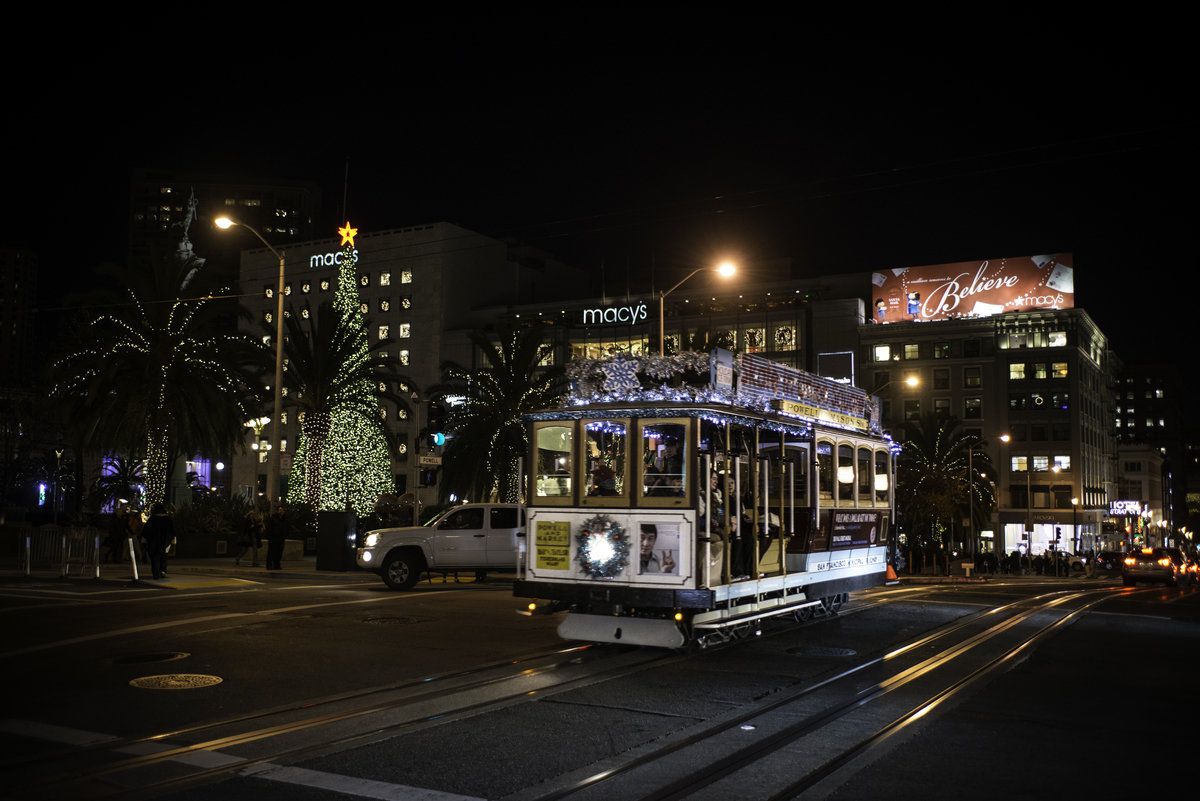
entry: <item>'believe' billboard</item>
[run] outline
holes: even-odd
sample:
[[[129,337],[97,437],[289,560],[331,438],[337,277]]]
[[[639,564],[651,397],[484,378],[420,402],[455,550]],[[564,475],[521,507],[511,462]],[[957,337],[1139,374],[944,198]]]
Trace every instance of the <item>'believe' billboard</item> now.
[[[1031,309],[1061,309],[1074,307],[1072,253],[904,268],[872,273],[873,320],[878,323],[939,320],[966,317],[983,317],[1007,312]]]

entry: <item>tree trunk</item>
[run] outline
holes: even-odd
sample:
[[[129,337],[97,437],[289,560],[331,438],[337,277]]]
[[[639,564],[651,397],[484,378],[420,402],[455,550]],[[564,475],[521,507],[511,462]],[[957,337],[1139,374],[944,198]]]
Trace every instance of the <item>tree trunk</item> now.
[[[316,413],[308,412],[302,427],[307,441],[307,448],[305,462],[305,478],[304,493],[305,501],[315,513],[320,507],[322,476],[322,460],[325,446],[330,430],[332,416],[328,413]]]
[[[155,503],[165,503],[168,461],[167,434],[164,428],[152,428],[148,435],[147,442],[147,456],[144,475],[146,484],[145,505],[147,509],[152,508]]]

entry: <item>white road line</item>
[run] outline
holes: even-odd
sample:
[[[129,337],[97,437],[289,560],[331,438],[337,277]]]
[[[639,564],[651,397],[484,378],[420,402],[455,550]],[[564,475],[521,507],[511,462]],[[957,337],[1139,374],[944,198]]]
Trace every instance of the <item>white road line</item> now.
[[[485,801],[484,799],[420,788],[394,784],[293,767],[266,764],[243,770],[241,775],[299,785],[319,788],[361,797],[389,801]]]
[[[285,783],[319,788],[361,797],[391,801],[485,801],[485,799],[288,766],[266,763],[241,770],[238,775]],[[76,746],[85,746],[121,739],[114,736],[25,720],[6,719],[0,721],[0,732]],[[170,761],[204,769],[221,768],[247,760],[215,751],[200,751],[169,758]],[[146,742],[119,747],[114,751],[135,755],[148,755],[174,749],[178,747],[164,742]]]
[[[424,594],[388,594],[373,598],[348,601],[340,601],[280,608],[255,612],[242,612],[185,619],[93,634],[0,653],[0,659],[4,659],[53,648],[85,642],[166,628],[225,619],[260,616],[317,608],[380,602],[391,600],[407,600],[424,598]],[[450,590],[438,594],[450,594],[454,592],[467,592],[467,590]]]

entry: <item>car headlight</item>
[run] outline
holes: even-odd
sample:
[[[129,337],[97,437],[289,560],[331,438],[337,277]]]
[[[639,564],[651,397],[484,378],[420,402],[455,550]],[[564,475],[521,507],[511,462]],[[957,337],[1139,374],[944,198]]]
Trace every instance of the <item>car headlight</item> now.
[[[372,533],[367,536],[364,542],[364,546],[368,548],[373,548],[378,544],[379,540],[379,534]]]

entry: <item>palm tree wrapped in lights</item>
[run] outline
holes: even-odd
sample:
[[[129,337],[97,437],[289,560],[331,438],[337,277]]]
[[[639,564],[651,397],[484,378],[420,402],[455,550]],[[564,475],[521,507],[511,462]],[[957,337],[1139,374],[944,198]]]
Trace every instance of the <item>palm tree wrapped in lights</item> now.
[[[986,453],[972,454],[972,449],[981,443],[977,436],[963,431],[959,420],[952,416],[942,417],[926,412],[918,424],[907,420],[902,426],[906,436],[897,469],[897,507],[903,516],[909,531],[919,540],[923,531],[930,532],[929,543],[943,541],[949,558],[949,537],[943,535],[952,529],[955,520],[964,517],[969,508],[975,516],[974,524],[986,521],[995,502],[992,486],[984,474],[993,472]]]
[[[84,322],[76,341],[84,343],[52,363],[52,397],[61,402],[77,432],[76,442],[86,451],[145,453],[146,504],[164,502],[170,466],[182,455],[225,451],[242,441],[242,426],[259,404],[255,374],[263,359],[262,347],[244,334],[232,333],[222,322],[231,315],[250,316],[232,286],[224,285],[196,259],[167,258],[164,263],[143,262],[129,268],[113,267],[101,269],[124,286],[123,294],[103,293],[92,300],[99,313]]]
[[[544,326],[501,331],[499,343],[493,343],[485,332],[473,331],[469,338],[481,353],[483,366],[470,370],[452,362],[443,363],[444,382],[429,389],[430,398],[448,403],[451,409],[446,419],[446,427],[452,436],[444,451],[443,480],[439,482],[439,493],[443,500],[451,496],[480,501],[495,496],[500,502],[517,502],[520,491],[520,478],[517,474],[518,459],[527,453],[528,441],[527,432],[519,417],[524,413],[553,405],[564,392],[565,372],[562,366],[540,367],[541,363],[550,352],[550,345],[543,344]]]

